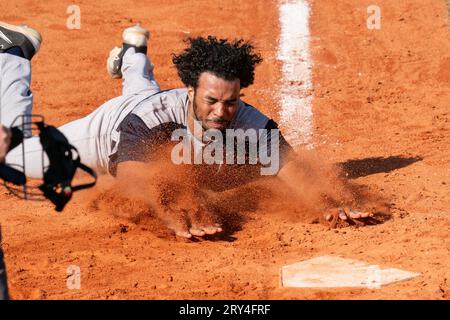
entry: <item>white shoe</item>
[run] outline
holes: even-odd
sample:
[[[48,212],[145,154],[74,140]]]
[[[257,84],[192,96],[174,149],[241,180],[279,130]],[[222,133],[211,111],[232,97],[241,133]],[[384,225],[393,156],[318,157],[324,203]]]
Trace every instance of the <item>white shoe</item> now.
[[[4,52],[14,47],[20,48],[24,57],[29,60],[39,51],[42,41],[42,37],[38,31],[25,25],[21,25],[17,26],[6,23],[0,21],[0,52]]]
[[[138,24],[135,24],[137,25],[125,29],[122,35],[123,43],[131,46],[138,47],[147,47],[147,43],[149,39],[150,35],[149,31],[143,28]]]
[[[126,51],[131,47],[135,48],[136,52],[147,54],[147,43],[149,39],[150,35],[149,31],[143,28],[138,24],[137,25],[127,28],[123,31],[122,35],[123,45],[121,48],[115,47],[111,50],[109,56],[107,60],[107,70],[112,78],[121,78],[122,74],[121,70],[123,57]]]

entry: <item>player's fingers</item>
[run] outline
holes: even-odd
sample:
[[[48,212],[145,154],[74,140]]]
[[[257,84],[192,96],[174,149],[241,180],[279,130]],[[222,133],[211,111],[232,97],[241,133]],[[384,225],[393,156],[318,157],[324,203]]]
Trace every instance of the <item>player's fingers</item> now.
[[[353,219],[357,219],[361,218],[361,215],[358,213],[354,211],[350,210],[349,212],[348,210],[348,216]]]
[[[192,228],[188,231],[193,235],[195,236],[199,236],[201,237],[205,235],[205,231],[201,230],[203,229],[196,228]]]
[[[344,209],[343,208],[339,208],[338,211],[338,215],[341,220],[346,221],[348,218],[346,213]]]
[[[209,235],[214,235],[214,234],[222,232],[222,228],[219,226],[207,226],[202,228],[205,233]]]
[[[188,229],[188,225],[186,220],[182,213],[170,211],[167,211],[165,215],[164,216],[163,220],[166,224],[168,228],[174,232],[176,236],[182,237],[184,238],[188,238],[188,239],[192,237]]]
[[[192,237],[192,234],[186,231],[175,231],[176,236],[177,236],[189,239],[190,238]]]
[[[353,219],[357,219],[366,218],[370,216],[370,213],[368,212],[362,212],[354,210],[349,210],[349,216]]]
[[[361,218],[367,218],[372,216],[371,213],[367,212],[359,212],[359,213],[361,216]]]

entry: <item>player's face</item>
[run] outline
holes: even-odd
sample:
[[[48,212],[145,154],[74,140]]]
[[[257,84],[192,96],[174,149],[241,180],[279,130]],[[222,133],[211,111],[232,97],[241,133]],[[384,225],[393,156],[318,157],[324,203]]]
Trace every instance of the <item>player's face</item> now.
[[[239,105],[240,89],[240,79],[230,80],[220,78],[209,72],[205,72],[200,75],[197,89],[189,88],[190,110],[193,114],[194,119],[202,122],[202,125],[205,130],[212,129],[225,130],[232,119]]]

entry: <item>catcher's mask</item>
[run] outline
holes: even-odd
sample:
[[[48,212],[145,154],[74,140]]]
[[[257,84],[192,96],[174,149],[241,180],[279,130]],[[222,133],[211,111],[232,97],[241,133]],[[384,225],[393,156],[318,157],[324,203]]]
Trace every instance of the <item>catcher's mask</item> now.
[[[0,178],[4,180],[5,187],[15,195],[22,199],[29,200],[42,201],[46,199],[50,200],[55,206],[56,211],[61,212],[72,197],[73,192],[92,187],[96,184],[97,176],[94,170],[81,163],[79,154],[76,148],[70,144],[66,137],[55,127],[44,123],[44,117],[39,115],[34,115],[30,116],[20,116],[15,119],[11,130],[12,134],[10,150],[18,146],[23,140],[31,137],[33,133],[38,134],[40,142],[43,148],[42,155],[42,183],[36,187],[29,184],[25,174],[26,170],[25,163],[26,148],[24,142],[22,145],[22,166],[15,164],[16,169],[3,163],[0,164]],[[78,168],[84,171],[92,177],[95,181],[85,184],[72,186],[72,181]],[[44,158],[44,153],[47,155],[49,162],[48,166],[45,165]],[[21,123],[18,127],[13,125],[21,119]]]

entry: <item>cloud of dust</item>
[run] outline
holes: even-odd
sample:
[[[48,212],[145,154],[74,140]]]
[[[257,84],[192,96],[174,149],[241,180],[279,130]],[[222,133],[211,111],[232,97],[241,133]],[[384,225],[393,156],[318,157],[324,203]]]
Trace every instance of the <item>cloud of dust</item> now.
[[[147,164],[140,164],[138,168],[130,168],[126,174],[120,174],[117,178],[101,177],[96,191],[89,195],[88,201],[91,208],[110,214],[137,224],[145,224],[147,228],[159,234],[167,234],[168,230],[163,231],[164,226],[174,226],[185,223],[191,224],[195,221],[220,222],[226,233],[230,234],[241,228],[248,216],[268,213],[285,217],[307,223],[320,220],[326,212],[332,208],[344,205],[355,207],[360,210],[367,209],[367,205],[378,201],[366,190],[345,180],[340,169],[320,158],[312,151],[297,152],[297,158],[287,164],[289,173],[279,177],[259,177],[259,169],[255,170],[248,166],[225,166],[221,168],[213,165],[196,166],[190,165],[175,165],[170,161],[170,157],[160,157]]]

